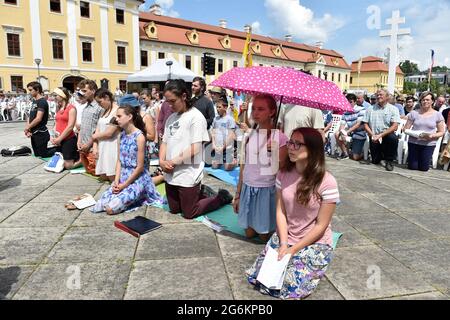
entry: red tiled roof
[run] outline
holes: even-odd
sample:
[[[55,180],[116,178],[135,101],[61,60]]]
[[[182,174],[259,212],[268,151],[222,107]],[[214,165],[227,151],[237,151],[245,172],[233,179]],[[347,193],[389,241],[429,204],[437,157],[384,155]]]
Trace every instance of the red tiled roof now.
[[[201,23],[175,18],[141,12],[140,15],[140,39],[145,40],[177,44],[188,46],[197,46],[190,43],[186,36],[186,32],[196,28],[199,35],[199,47],[238,53],[242,53],[246,38],[246,33],[239,31]],[[261,47],[261,54],[254,55],[284,60],[290,60],[305,63],[312,62],[316,62],[318,58],[313,58],[316,52],[324,56],[328,66],[338,68],[347,69],[351,69],[342,55],[333,50],[320,49],[316,47],[298,43],[288,42],[283,40],[252,34],[252,42],[260,41]],[[144,31],[145,26],[153,20],[158,28],[158,39],[150,39]],[[227,49],[223,48],[218,39],[228,34],[231,39],[231,49]],[[282,46],[281,57],[276,56],[270,49],[277,46]],[[331,59],[337,59],[338,65],[334,64]]]
[[[389,72],[389,66],[385,63],[384,63],[382,58],[378,57],[370,56],[366,57],[365,56],[362,60],[361,72]],[[352,72],[358,72],[358,66],[359,60],[352,62]],[[395,73],[399,74],[403,74],[402,70],[398,65]]]

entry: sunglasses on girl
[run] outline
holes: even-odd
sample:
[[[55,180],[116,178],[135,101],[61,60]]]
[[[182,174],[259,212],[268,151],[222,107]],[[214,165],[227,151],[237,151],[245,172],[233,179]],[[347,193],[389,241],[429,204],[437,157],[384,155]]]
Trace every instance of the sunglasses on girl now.
[[[299,150],[302,146],[306,146],[306,144],[304,143],[298,142],[291,140],[287,141],[287,144],[286,144],[288,148],[292,148],[292,146],[294,150]]]

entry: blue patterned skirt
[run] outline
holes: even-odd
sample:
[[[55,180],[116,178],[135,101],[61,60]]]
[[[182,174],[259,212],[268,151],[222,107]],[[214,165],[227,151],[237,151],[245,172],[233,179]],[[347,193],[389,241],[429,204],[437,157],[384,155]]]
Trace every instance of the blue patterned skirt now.
[[[324,244],[313,244],[304,248],[292,256],[288,264],[285,278],[281,290],[277,290],[269,289],[256,280],[269,246],[275,249],[279,249],[279,238],[275,232],[252,266],[246,272],[248,282],[256,287],[261,293],[266,294],[283,299],[301,299],[310,295],[316,288],[320,281],[324,276],[332,257],[333,250],[331,246]]]

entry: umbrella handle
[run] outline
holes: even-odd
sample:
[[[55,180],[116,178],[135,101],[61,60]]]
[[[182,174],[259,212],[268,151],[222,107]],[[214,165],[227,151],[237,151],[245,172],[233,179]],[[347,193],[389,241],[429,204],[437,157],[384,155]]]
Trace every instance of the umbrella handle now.
[[[283,98],[283,96],[281,96],[279,107],[277,113],[277,115],[275,119],[275,123],[274,124],[275,128],[277,128],[277,125],[279,116],[281,109]]]

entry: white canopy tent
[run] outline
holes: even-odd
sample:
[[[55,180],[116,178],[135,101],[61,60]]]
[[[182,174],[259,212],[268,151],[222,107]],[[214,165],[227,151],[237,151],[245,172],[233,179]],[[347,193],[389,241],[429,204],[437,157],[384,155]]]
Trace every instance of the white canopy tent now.
[[[169,71],[170,73],[170,79],[182,79],[188,82],[192,82],[193,78],[197,76],[194,72],[184,67],[173,58],[169,58],[167,59],[159,59],[149,67],[141,71],[131,75],[127,79],[128,82],[156,82],[167,81],[169,78]],[[170,60],[173,64],[169,67],[166,63]]]

